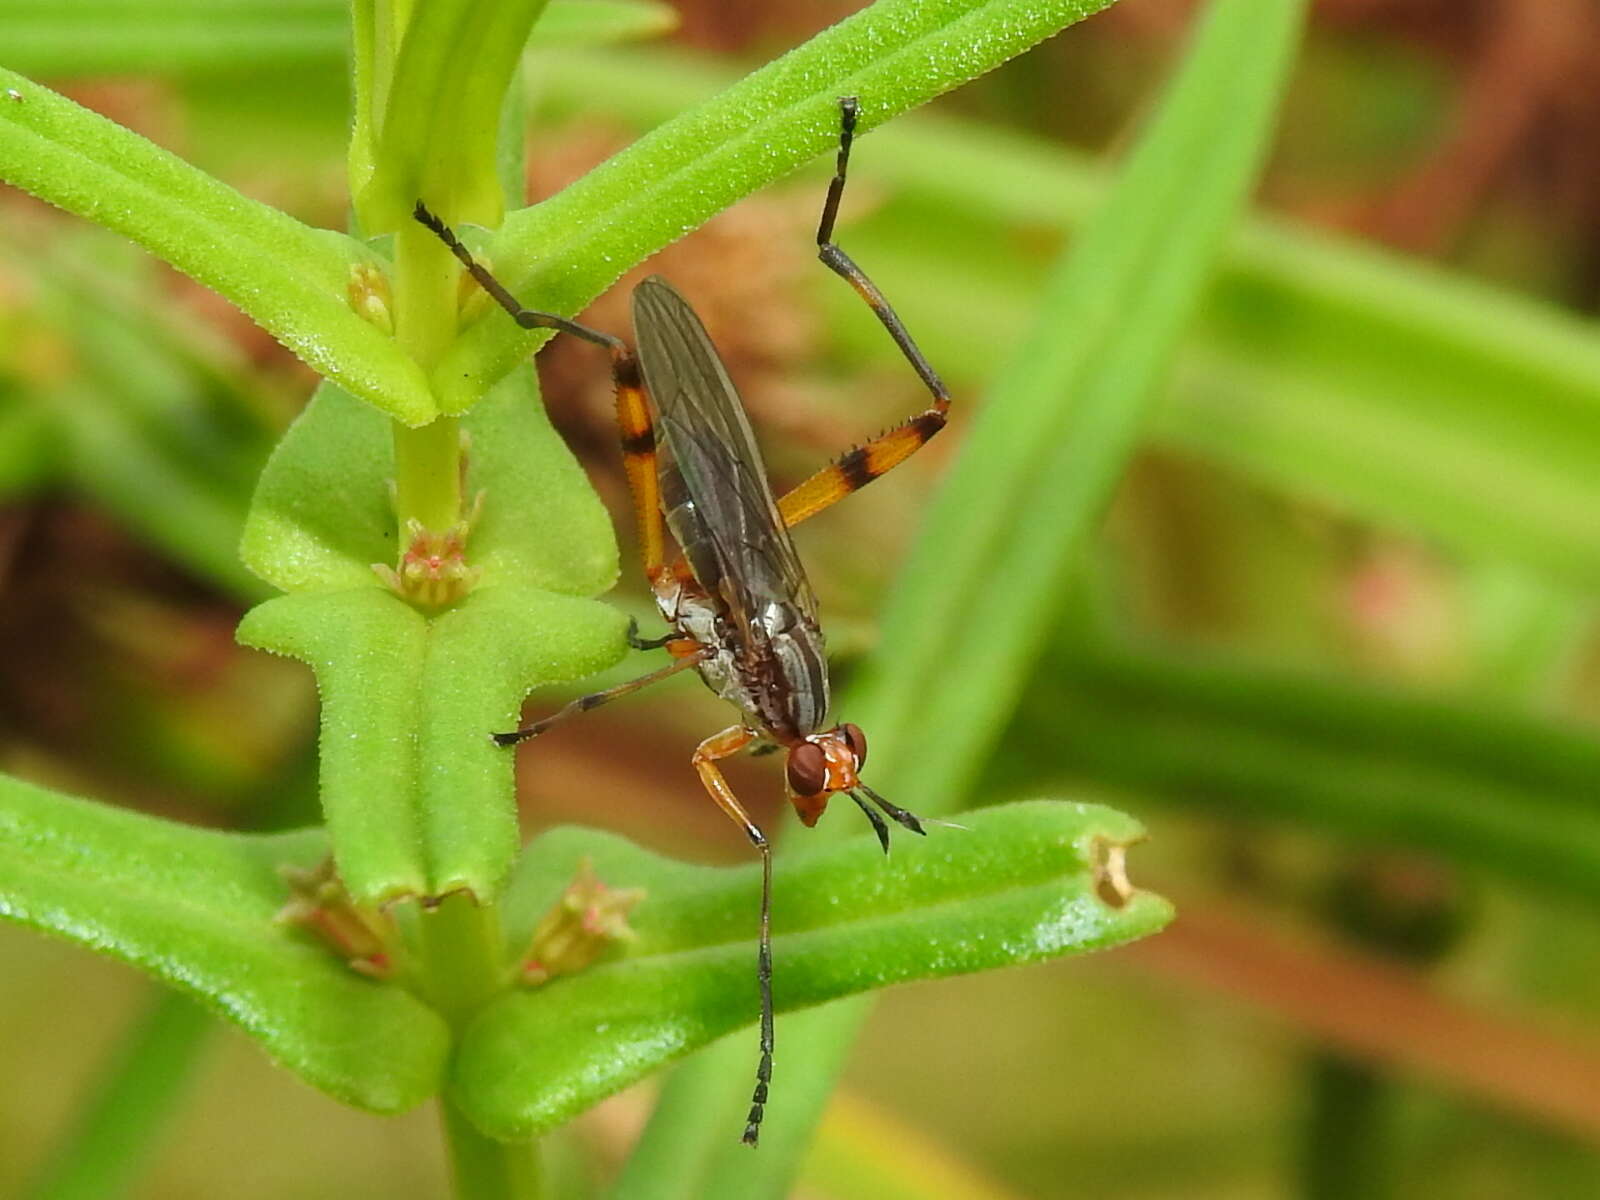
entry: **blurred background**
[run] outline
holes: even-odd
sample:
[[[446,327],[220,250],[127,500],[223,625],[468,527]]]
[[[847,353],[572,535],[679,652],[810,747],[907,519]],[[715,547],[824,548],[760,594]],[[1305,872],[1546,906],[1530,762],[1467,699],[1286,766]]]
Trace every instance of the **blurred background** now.
[[[806,1173],[807,1197],[1591,1197],[1600,1194],[1600,653],[1593,602],[1600,573],[1600,90],[1600,10],[1584,0],[1318,0],[1254,216],[1233,241],[1164,402],[977,800],[1064,793],[1105,799],[1148,823],[1134,878],[1178,902],[1180,920],[1151,941],[1095,958],[892,991],[880,1001]],[[233,644],[239,613],[268,592],[237,563],[236,536],[262,460],[316,382],[310,372],[221,300],[112,236],[0,187],[0,767],[69,791],[205,824],[259,830],[315,820],[315,695],[308,671]],[[957,393],[956,427],[906,467],[800,533],[841,677],[875,638],[875,612],[970,409],[1020,337],[1046,272],[1183,45],[1190,0],[1127,0],[858,146],[840,240],[872,273]],[[787,482],[923,404],[918,382],[852,295],[814,262],[812,235],[827,173],[823,164],[728,211],[642,268],[668,275],[701,311],[747,401],[777,481]],[[90,42],[76,61],[29,60],[24,39],[0,57],[307,223],[345,227],[346,82],[337,27],[328,39],[128,67]],[[218,1029],[138,1196],[262,1196],[403,1196],[442,1174],[430,1112],[386,1122],[337,1107]],[[650,43],[529,56],[528,196],[548,196],[661,120],[860,6],[844,0],[677,0],[678,31]],[[700,861],[743,861],[744,843],[697,787],[687,755],[726,713],[698,684],[682,680],[564,726],[519,760],[527,830],[581,820]],[[0,925],[0,1196],[22,1195],[156,993],[140,976],[76,950]],[[602,356],[558,338],[539,359],[553,417],[619,520],[623,604],[645,613]],[[607,1104],[560,1137],[556,1155],[573,1180],[606,1178],[648,1111],[647,1088]],[[778,817],[779,769],[766,759],[730,772],[758,817]],[[624,285],[583,319],[624,331]],[[982,637],[981,611],[951,637]]]

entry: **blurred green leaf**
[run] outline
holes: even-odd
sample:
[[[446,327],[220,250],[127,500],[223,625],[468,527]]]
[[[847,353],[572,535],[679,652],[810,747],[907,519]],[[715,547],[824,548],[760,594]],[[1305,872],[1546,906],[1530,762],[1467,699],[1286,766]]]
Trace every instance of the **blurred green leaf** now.
[[[500,280],[528,306],[573,315],[628,268],[740,198],[838,144],[838,97],[860,95],[863,131],[993,68],[1051,34],[1105,6],[1110,0],[879,0],[691,111],[681,114],[544,203],[509,215],[489,251]],[[432,374],[446,412],[461,412],[549,334],[523,332],[496,312],[468,328]]]
[[[467,557],[483,574],[466,601],[434,617],[425,616],[380,584],[371,566],[397,561],[387,483],[394,470],[387,423],[381,415],[326,384],[273,454],[247,523],[243,554],[253,570],[292,593],[252,609],[239,629],[242,642],[307,662],[318,676],[322,703],[322,800],[342,877],[354,895],[375,904],[408,894],[435,896],[463,886],[484,900],[494,895],[517,849],[511,754],[491,744],[489,733],[515,726],[521,699],[534,687],[587,675],[616,661],[624,651],[624,616],[586,598],[609,588],[618,571],[608,517],[538,403],[530,368],[508,377],[463,423],[470,437],[468,493],[484,495],[482,514],[469,536]]]
[[[255,1037],[279,1063],[345,1103],[378,1112],[402,1112],[435,1092],[449,1041],[443,1021],[405,990],[360,977],[324,948],[275,919],[288,894],[277,868],[285,864],[310,867],[326,854],[326,840],[319,830],[269,836],[248,836],[194,828],[46,791],[18,780],[0,777],[0,833],[7,850],[0,858],[0,916],[61,937],[133,965],[190,994]]]
[[[1192,806],[1216,807],[1233,819],[1283,820],[1363,841],[1428,851],[1513,881],[1523,888],[1600,901],[1600,809],[1593,788],[1600,771],[1600,741],[1593,732],[1476,699],[1431,699],[1238,658],[1165,652],[1074,635],[1036,676],[987,780],[1002,795],[1092,778]]]
[[[0,178],[62,208],[122,233],[231,301],[313,368],[398,420],[418,425],[434,415],[434,403],[419,369],[387,335],[352,311],[347,294],[354,266],[381,267],[381,262],[345,235],[306,227],[278,210],[255,202],[128,130],[12,72],[0,69],[0,89],[10,88],[18,97],[0,105]]]
[[[311,63],[342,71],[350,39],[350,5],[347,0],[9,0],[0,10],[0,40],[9,68],[32,76],[65,78],[122,73],[236,72],[242,69],[279,68]],[[657,36],[674,28],[677,14],[669,5],[643,0],[552,0],[529,40],[532,47],[588,45]]]
[[[107,1200],[128,1192],[148,1164],[163,1131],[193,1079],[216,1024],[204,1008],[178,992],[160,989],[145,1012],[114,1049],[109,1071],[90,1091],[90,1102],[62,1143],[54,1149],[38,1184],[27,1192],[28,1200]]]
[[[760,885],[759,867],[706,868],[674,863],[593,831],[557,830],[533,844],[508,897],[508,916],[523,934],[587,858],[606,885],[648,890],[630,921],[638,936],[622,959],[498,1000],[468,1029],[450,1085],[455,1101],[486,1133],[508,1139],[532,1137],[685,1053],[752,1022],[757,1015],[754,937]],[[1170,920],[1171,908],[1154,894],[1138,893],[1121,909],[1107,905],[1096,892],[1097,870],[1108,846],[1123,846],[1143,837],[1136,821],[1097,805],[1033,802],[983,812],[968,830],[936,829],[926,840],[902,839],[886,862],[873,837],[783,858],[775,875],[774,1001],[781,1012],[897,982],[945,976],[1108,947],[1154,932]],[[802,1045],[789,1046],[795,1058],[810,1052]]]
[[[30,495],[51,480],[57,468],[59,459],[59,434],[49,414],[37,398],[17,388],[0,386],[0,503]]]
[[[32,264],[26,322],[19,331],[17,361],[27,362],[30,342],[44,347],[63,365],[57,369],[18,372],[18,412],[32,414],[45,441],[31,448],[33,462],[18,464],[37,479],[47,472],[93,498],[131,529],[197,575],[248,599],[260,598],[264,589],[240,564],[237,545],[250,490],[276,432],[255,387],[246,377],[243,359],[197,322],[185,322],[167,308],[147,257],[112,234],[83,227],[53,239]],[[6,267],[23,267],[21,254],[6,254]]]

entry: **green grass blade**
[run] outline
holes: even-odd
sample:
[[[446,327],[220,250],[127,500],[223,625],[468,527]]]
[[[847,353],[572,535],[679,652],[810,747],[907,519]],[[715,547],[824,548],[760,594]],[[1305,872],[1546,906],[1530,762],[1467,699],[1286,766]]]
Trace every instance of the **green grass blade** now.
[[[311,367],[398,420],[417,425],[431,418],[435,406],[421,371],[386,334],[354,312],[347,297],[352,267],[382,265],[345,235],[309,228],[283,213],[248,198],[128,130],[15,73],[0,68],[0,91],[11,89],[19,96],[0,105],[0,178],[51,203],[117,231],[234,303]]]

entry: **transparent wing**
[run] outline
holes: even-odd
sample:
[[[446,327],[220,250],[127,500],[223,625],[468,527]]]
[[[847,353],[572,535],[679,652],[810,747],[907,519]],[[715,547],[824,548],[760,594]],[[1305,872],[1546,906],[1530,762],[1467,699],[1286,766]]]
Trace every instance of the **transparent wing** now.
[[[702,587],[726,601],[735,616],[743,621],[763,613],[771,601],[792,606],[814,623],[817,609],[813,593],[778,510],[746,415],[725,369],[699,319],[678,291],[654,275],[641,283],[633,293],[633,317],[639,360],[658,423],[658,466],[667,521]]]

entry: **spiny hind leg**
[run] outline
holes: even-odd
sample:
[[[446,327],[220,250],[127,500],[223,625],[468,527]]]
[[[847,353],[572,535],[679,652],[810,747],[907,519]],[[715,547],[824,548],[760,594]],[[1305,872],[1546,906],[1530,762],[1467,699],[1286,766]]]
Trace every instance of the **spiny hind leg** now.
[[[841,134],[835,174],[829,186],[817,233],[820,260],[847,281],[874,312],[932,395],[932,401],[926,409],[849,453],[802,482],[778,502],[784,523],[791,527],[822,511],[903,462],[944,427],[950,405],[948,390],[882,293],[860,267],[832,239],[844,187],[859,105],[854,97],[841,98]]]

